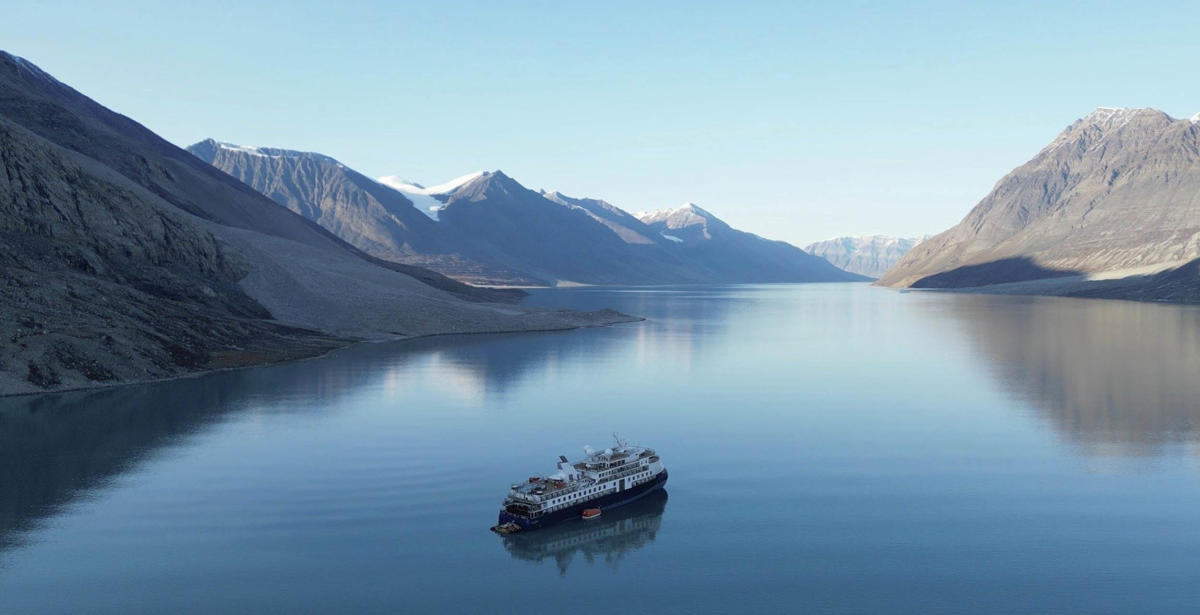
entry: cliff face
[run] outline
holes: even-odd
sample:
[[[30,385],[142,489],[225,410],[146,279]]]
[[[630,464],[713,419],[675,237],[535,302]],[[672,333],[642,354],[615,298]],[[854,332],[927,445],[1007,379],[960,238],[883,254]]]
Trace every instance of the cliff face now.
[[[410,202],[401,195],[347,168],[334,159],[320,154],[279,149],[232,146],[209,139],[190,146],[188,150],[199,158],[234,177],[287,208],[319,224],[341,238],[369,253],[406,255],[437,240],[431,236],[432,221],[415,210]]]
[[[1095,274],[1133,269],[1167,269],[1200,256],[1200,118],[1178,120],[1154,109],[1100,109],[1073,123],[1031,160],[1009,174],[956,226],[915,247],[878,281],[882,285],[952,287],[975,286],[1077,274]]]

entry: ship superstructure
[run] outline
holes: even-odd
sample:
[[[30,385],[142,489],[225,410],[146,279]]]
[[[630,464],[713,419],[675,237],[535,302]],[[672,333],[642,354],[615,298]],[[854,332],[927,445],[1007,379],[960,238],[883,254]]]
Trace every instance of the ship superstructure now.
[[[563,520],[578,517],[586,510],[594,508],[605,509],[631,502],[663,486],[667,479],[667,472],[659,456],[653,449],[629,444],[614,435],[615,443],[613,447],[598,452],[585,446],[585,458],[572,463],[560,454],[557,471],[549,476],[535,476],[522,483],[513,484],[500,512],[498,528],[512,530],[544,527]]]

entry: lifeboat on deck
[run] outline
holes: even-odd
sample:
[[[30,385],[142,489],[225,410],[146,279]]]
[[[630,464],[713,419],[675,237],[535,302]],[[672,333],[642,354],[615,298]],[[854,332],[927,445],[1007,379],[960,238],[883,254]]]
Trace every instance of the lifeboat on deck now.
[[[584,510],[581,515],[582,519],[587,520],[595,519],[601,517],[601,509],[597,508],[590,508]]]

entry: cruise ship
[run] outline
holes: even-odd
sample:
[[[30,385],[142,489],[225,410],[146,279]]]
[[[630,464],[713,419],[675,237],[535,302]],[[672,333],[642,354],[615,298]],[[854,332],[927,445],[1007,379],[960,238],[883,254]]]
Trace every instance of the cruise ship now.
[[[614,435],[615,446],[599,452],[585,446],[585,458],[572,463],[564,456],[559,457],[558,470],[550,476],[535,476],[522,483],[514,484],[504,502],[494,531],[505,533],[542,528],[564,520],[588,516],[634,501],[662,487],[667,481],[668,473],[654,449],[630,445]]]

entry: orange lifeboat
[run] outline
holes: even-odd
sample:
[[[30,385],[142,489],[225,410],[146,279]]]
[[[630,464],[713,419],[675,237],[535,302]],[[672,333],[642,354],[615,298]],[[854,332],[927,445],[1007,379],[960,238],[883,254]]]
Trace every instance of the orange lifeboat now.
[[[601,510],[598,508],[591,508],[585,509],[582,513],[582,518],[585,520],[595,519],[601,517]]]

